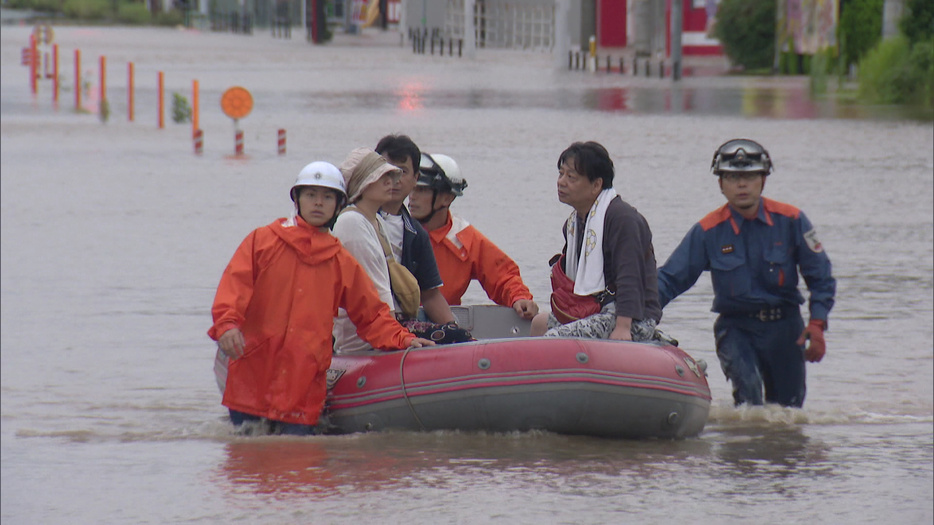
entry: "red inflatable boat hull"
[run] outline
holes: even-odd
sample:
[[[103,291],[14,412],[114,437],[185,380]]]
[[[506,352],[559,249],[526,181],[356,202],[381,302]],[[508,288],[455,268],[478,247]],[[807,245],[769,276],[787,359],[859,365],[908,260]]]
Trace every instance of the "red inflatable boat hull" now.
[[[485,431],[498,432],[541,430],[559,433],[619,438],[681,438],[699,435],[708,419],[711,398],[704,368],[678,347],[649,343],[633,343],[603,340],[519,337],[390,352],[366,352],[335,356],[329,371],[330,389],[323,426],[330,433],[347,433],[388,429]]]

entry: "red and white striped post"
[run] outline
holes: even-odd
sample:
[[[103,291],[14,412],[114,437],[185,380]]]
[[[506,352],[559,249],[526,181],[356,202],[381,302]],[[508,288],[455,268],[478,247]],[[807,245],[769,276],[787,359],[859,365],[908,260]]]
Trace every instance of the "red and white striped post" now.
[[[235,132],[235,154],[238,156],[243,155],[244,148],[243,139],[243,131],[238,129]]]
[[[283,156],[286,152],[286,129],[278,129],[278,154]]]
[[[193,132],[194,151],[196,155],[201,155],[203,152],[203,130],[198,129]]]

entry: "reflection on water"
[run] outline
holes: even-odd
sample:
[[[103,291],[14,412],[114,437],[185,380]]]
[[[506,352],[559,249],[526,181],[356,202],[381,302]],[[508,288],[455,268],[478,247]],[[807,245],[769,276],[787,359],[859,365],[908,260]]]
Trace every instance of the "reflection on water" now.
[[[743,427],[735,426],[721,430],[716,438],[715,452],[719,459],[733,475],[752,478],[780,478],[800,475],[804,470],[814,475],[828,475],[832,473],[832,463],[828,461],[828,446],[806,436],[800,426],[777,427],[773,426]]]
[[[345,92],[317,92],[304,96],[304,104],[307,109],[394,110],[408,113],[426,109],[525,109],[586,110],[640,114],[669,114],[719,116],[736,116],[787,119],[839,118],[844,119],[896,119],[930,120],[934,115],[931,111],[892,106],[866,106],[839,100],[833,97],[812,98],[806,86],[736,86],[726,87],[636,86],[526,91],[487,89],[448,90],[431,88],[420,82],[410,82],[393,91]]]

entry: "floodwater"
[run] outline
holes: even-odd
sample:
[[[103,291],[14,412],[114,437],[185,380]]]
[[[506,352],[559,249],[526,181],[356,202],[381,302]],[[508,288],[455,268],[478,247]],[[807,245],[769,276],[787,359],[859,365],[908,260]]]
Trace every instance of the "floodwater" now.
[[[810,101],[806,79],[693,77],[674,88],[668,80],[553,70],[548,55],[481,50],[475,60],[415,55],[389,38],[368,33],[320,47],[259,32],[248,36],[162,29],[56,28],[64,87],[56,110],[47,80],[33,98],[19,55],[31,28],[3,26],[0,84],[2,275],[0,509],[3,523],[342,523],[355,518],[387,523],[930,523],[934,517],[934,326],[934,128],[930,119],[892,108],[860,108],[825,99]],[[714,399],[709,423],[700,437],[678,441],[617,441],[547,434],[389,433],[309,438],[242,438],[232,435],[212,376],[214,345],[206,336],[215,286],[235,247],[250,230],[289,212],[288,189],[301,166],[315,159],[338,162],[351,150],[395,131],[407,132],[428,152],[443,152],[457,159],[471,186],[452,207],[513,256],[539,303],[548,304],[547,259],[561,248],[560,227],[569,210],[555,198],[556,158],[572,140],[600,140],[614,156],[618,191],[645,215],[653,230],[657,255],[663,261],[694,222],[723,202],[708,168],[712,151],[726,139],[744,135],[763,141],[777,162],[765,195],[800,206],[813,221],[834,264],[839,289],[823,363],[810,365],[805,409],[734,408],[713,350],[709,278],[666,308],[663,326],[693,356],[707,360]],[[253,92],[254,110],[237,124],[245,132],[245,156],[234,157],[234,123],[219,111],[220,94],[237,84]],[[171,122],[171,93],[192,97],[192,81],[198,80],[204,154],[193,155],[190,125]],[[74,49],[81,49],[87,113],[74,112]],[[97,118],[98,63],[106,55],[109,122]],[[166,129],[157,129],[156,72],[166,73]],[[127,64],[135,62],[135,120],[128,122]],[[277,155],[277,131],[287,129],[287,154]],[[480,287],[470,288],[466,303],[487,302]]]

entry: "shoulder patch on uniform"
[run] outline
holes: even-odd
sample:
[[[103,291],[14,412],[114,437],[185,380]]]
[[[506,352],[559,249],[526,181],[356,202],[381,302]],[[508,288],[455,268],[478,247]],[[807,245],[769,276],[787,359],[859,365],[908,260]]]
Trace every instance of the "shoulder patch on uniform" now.
[[[805,233],[803,236],[808,247],[812,252],[819,253],[823,251],[822,243],[817,238],[816,230],[812,228],[812,229]]]
[[[724,254],[729,254],[734,252],[734,245],[732,244],[728,244],[726,245],[722,245],[721,248],[721,253]]]

